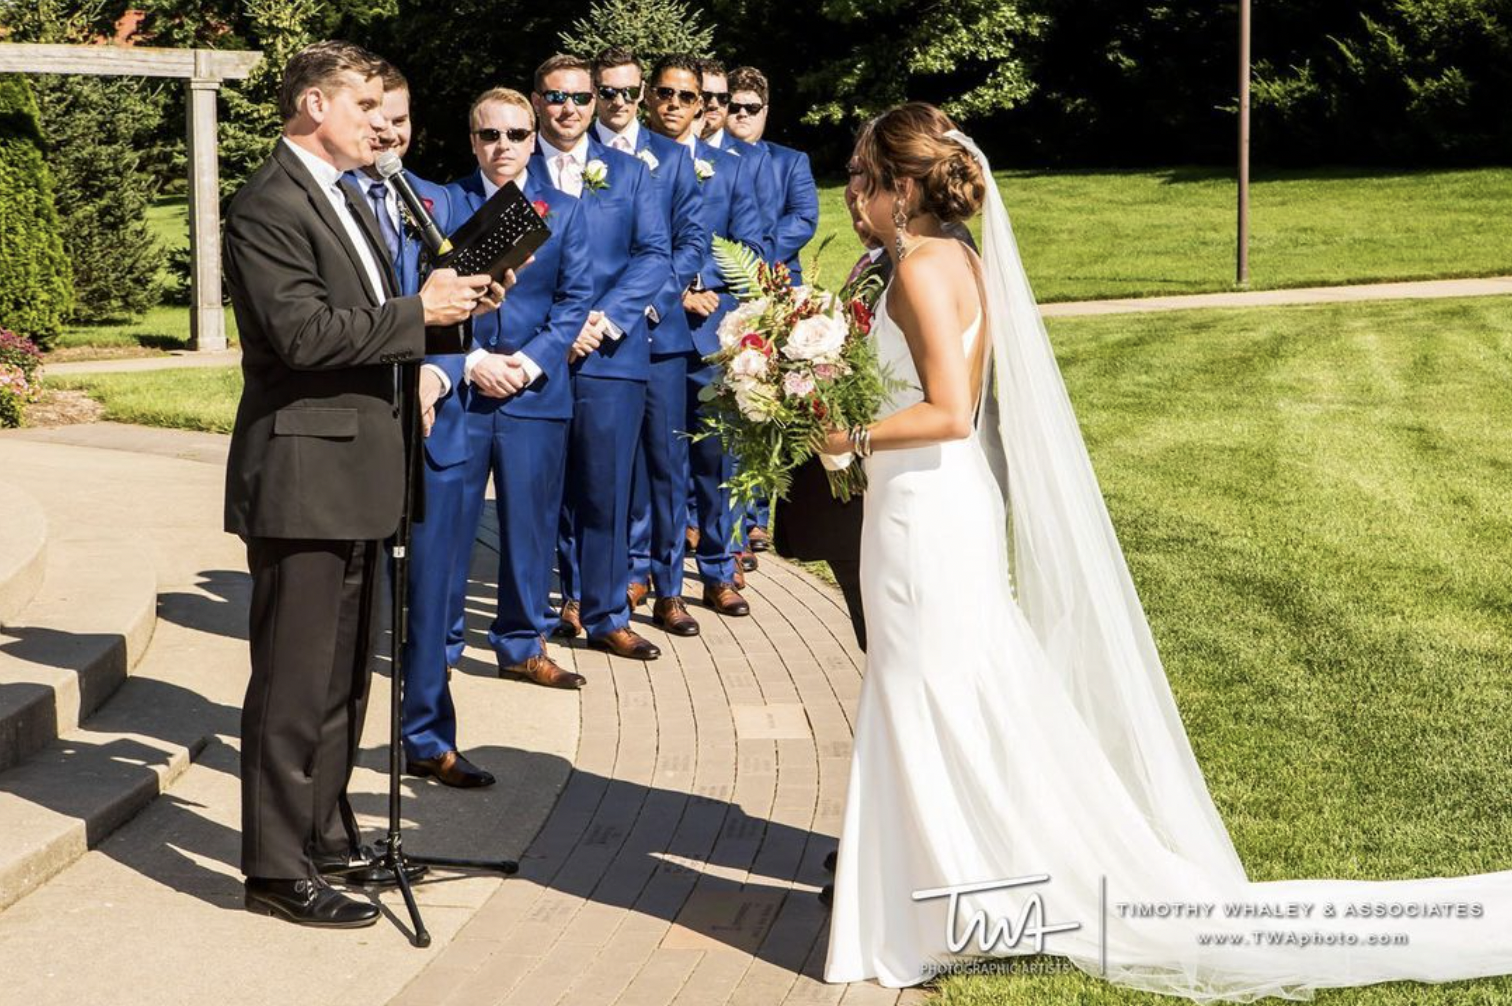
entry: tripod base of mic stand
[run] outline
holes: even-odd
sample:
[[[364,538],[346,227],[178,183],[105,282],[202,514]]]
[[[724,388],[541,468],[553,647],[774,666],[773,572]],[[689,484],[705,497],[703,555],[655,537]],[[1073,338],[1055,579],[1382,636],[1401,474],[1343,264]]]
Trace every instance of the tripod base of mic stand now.
[[[519,868],[517,861],[415,856],[404,853],[399,843],[381,839],[376,844],[383,852],[383,866],[392,873],[403,898],[412,923],[412,944],[419,949],[430,946],[432,939],[421,916],[406,869],[409,864],[489,871],[509,875],[517,873]]]

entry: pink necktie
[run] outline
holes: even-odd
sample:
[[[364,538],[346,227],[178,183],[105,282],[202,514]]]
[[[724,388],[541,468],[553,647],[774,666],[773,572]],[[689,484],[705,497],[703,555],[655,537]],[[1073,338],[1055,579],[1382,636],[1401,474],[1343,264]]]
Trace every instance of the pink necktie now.
[[[558,155],[557,161],[559,184],[559,190],[576,197],[581,197],[583,186],[583,167],[568,152]]]
[[[626,137],[621,134],[614,137],[611,142],[611,147],[626,153],[632,153],[630,143]]]

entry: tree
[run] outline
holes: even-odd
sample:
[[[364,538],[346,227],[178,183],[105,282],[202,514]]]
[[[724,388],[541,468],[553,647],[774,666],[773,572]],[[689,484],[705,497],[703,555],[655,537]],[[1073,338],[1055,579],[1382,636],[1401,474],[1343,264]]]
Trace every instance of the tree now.
[[[574,22],[571,29],[559,35],[565,51],[590,58],[605,47],[618,46],[629,48],[647,64],[674,52],[706,57],[712,53],[714,28],[702,24],[702,13],[679,0],[594,0],[588,14]]]
[[[822,48],[812,69],[799,75],[798,86],[813,102],[803,119],[811,123],[842,123],[859,121],[909,98],[934,101],[956,119],[970,119],[1020,104],[1033,90],[1023,59],[1023,48],[1042,31],[1043,21],[1019,0],[955,0],[947,5],[930,0],[824,0],[820,8],[830,26],[815,39]]]
[[[25,76],[0,74],[0,325],[46,348],[57,336],[73,302],[72,276],[59,232],[52,177],[46,162],[36,103]]]

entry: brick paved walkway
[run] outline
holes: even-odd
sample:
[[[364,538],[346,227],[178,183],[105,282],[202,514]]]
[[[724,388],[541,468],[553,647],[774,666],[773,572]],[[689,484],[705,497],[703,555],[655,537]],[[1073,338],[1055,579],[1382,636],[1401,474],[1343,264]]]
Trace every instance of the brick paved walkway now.
[[[576,646],[551,648],[591,680],[581,694],[581,738],[571,777],[515,877],[504,884],[396,1000],[394,1006],[617,1004],[641,1006],[805,1003],[888,1004],[923,1000],[917,989],[900,994],[871,984],[840,986],[822,983],[828,915],[815,897],[840,826],[862,662],[838,593],[785,563],[767,557],[747,581],[752,618],[722,619],[694,605],[704,632],[683,640],[644,628],[663,648],[663,658],[645,665]]]

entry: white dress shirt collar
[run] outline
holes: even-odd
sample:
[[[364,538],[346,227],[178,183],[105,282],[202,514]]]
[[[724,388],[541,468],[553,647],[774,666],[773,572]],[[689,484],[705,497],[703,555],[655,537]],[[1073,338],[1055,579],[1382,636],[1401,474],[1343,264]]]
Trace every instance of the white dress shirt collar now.
[[[595,123],[595,129],[598,139],[606,145],[612,145],[614,139],[618,136],[623,136],[629,143],[630,152],[635,152],[639,146],[639,131],[641,127],[639,121],[633,117],[622,132],[617,133],[611,128],[600,122]]]
[[[724,150],[726,142],[726,130],[723,127],[705,139],[705,142],[717,149]]]
[[[486,173],[480,172],[480,176],[482,181],[485,201],[493,196],[501,186],[494,184]],[[528,168],[526,168],[513,180],[518,189],[523,193],[528,185]]]
[[[315,179],[361,261],[376,302],[381,305],[386,298],[378,256],[352,207],[347,201],[346,190],[341,186],[342,171],[333,164],[306,150],[286,137],[281,138]]]
[[[586,165],[589,143],[586,131],[571,150],[563,150],[550,143],[543,137],[539,140],[543,157],[549,162],[554,162],[556,158],[564,154],[568,154],[580,165]]]
[[[697,159],[697,145],[698,139],[695,133],[691,133],[686,139],[677,141],[687,147],[691,158]]]

